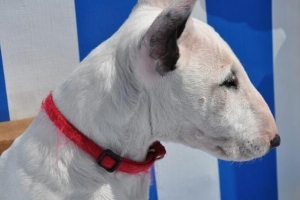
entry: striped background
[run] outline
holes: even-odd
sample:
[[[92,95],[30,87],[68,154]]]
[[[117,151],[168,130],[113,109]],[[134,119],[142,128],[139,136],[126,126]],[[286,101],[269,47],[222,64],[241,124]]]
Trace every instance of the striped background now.
[[[240,59],[254,84],[267,101],[276,119],[283,142],[277,152],[273,151],[263,158],[253,162],[243,163],[235,163],[220,161],[204,153],[180,145],[166,144],[168,156],[157,164],[153,170],[153,182],[150,192],[151,200],[193,200],[197,199],[210,200],[300,200],[300,144],[300,76],[300,0],[246,0],[242,1],[234,0],[199,0],[193,15],[213,26],[230,45]],[[64,79],[89,52],[100,43],[112,35],[125,20],[135,4],[137,0],[28,0],[24,1],[18,0],[13,1],[1,0],[0,5],[0,122],[34,116],[37,112],[41,101],[49,91],[61,83]]]

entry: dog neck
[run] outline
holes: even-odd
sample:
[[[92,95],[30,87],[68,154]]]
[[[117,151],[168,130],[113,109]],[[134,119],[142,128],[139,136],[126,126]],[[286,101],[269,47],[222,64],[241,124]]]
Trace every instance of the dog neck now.
[[[79,67],[72,73],[62,85],[53,91],[53,100],[57,107],[67,120],[77,128],[81,132],[104,149],[109,149],[118,155],[139,162],[145,160],[148,150],[152,143],[158,139],[153,132],[151,120],[152,116],[149,96],[146,92],[142,90],[141,85],[135,77],[130,61],[129,49],[125,49],[127,45],[122,46],[115,41],[119,38],[113,38],[103,43],[92,52],[81,62]],[[147,199],[150,182],[150,173],[144,173],[137,175],[129,175],[121,173],[113,174],[109,174],[103,169],[95,169],[92,173],[100,173],[100,177],[105,177],[105,181],[101,181],[111,186],[113,195],[117,195],[115,190],[119,190],[122,195],[127,194],[129,199]],[[116,199],[127,199],[124,196]],[[82,152],[78,147],[76,151]]]
[[[101,61],[101,66],[94,66],[95,60],[97,56],[113,60],[111,51],[106,55],[102,55],[101,49],[96,49],[81,65],[60,87],[53,92],[53,100],[57,107],[67,120],[77,128],[81,132],[104,149],[109,149],[118,155],[138,162],[144,161],[148,152],[148,149],[155,140],[152,133],[149,105],[147,95],[143,94],[133,83],[123,83],[131,80],[128,76],[126,67],[121,69],[113,65],[116,61],[111,62]],[[117,173],[117,176],[110,174],[101,168],[90,173],[99,174],[106,179],[102,182],[107,183],[112,187],[111,192],[115,196],[119,195],[114,193],[114,189],[119,189],[121,194],[128,194],[128,199],[136,199],[132,197],[137,194],[139,199],[147,199],[150,180],[150,173],[145,173],[136,176],[121,173]],[[132,99],[125,99],[123,95],[124,91]],[[77,148],[76,150],[82,153],[81,149]],[[126,199],[124,196],[119,199]]]
[[[101,47],[94,51],[68,79],[66,82],[53,92],[53,97],[55,104],[68,121],[89,138],[105,149],[110,149],[118,155],[124,157],[137,161],[144,161],[149,147],[155,140],[152,134],[150,110],[147,96],[141,92],[135,82],[130,82],[135,80],[129,74],[127,66],[120,67],[111,65],[112,62],[103,61],[101,67],[92,65],[98,57],[105,57],[113,60],[110,53],[106,56],[102,55]],[[123,81],[130,81],[126,83]]]

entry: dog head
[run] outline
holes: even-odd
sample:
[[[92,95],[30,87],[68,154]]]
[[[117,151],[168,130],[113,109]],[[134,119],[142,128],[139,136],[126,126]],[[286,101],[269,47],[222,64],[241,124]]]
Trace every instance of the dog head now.
[[[131,44],[130,61],[136,76],[150,100],[149,104],[153,130],[156,139],[181,143],[191,147],[203,150],[221,159],[241,161],[259,157],[267,153],[271,148],[279,145],[280,140],[274,119],[265,101],[250,81],[243,67],[231,49],[211,27],[190,16],[196,0],[153,1],[141,0],[127,22],[127,29],[131,24],[131,29],[136,29],[132,33],[138,42]]]

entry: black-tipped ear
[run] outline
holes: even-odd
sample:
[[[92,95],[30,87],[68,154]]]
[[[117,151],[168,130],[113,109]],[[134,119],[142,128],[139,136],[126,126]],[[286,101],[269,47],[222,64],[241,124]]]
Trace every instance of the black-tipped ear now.
[[[153,66],[158,73],[163,76],[168,72],[172,71],[176,69],[176,64],[179,58],[179,49],[177,43],[178,38],[181,36],[185,28],[188,18],[189,18],[195,4],[196,0],[178,0],[173,2],[157,17],[146,33],[142,43],[142,48],[146,48],[148,55],[152,61]]]
[[[177,29],[177,38],[178,40],[181,36],[185,28],[188,18],[181,24],[183,25],[180,25]]]

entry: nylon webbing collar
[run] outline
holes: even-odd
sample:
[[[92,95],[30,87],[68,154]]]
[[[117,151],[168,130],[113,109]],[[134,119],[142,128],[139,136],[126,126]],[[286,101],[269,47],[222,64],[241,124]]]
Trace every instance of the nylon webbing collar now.
[[[147,171],[153,165],[155,161],[163,157],[166,153],[164,146],[162,146],[160,142],[157,141],[150,146],[146,159],[142,162],[138,162],[131,160],[127,158],[123,158],[117,155],[112,151],[108,149],[104,149],[91,140],[74,127],[62,114],[55,105],[52,96],[51,92],[43,102],[42,107],[46,112],[49,118],[58,129],[62,133],[80,148],[94,158],[98,165],[105,169],[106,171],[111,172],[117,171],[126,173],[130,174],[134,174]]]

